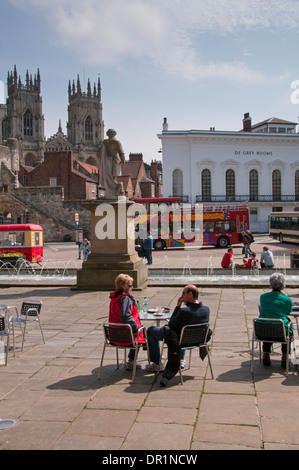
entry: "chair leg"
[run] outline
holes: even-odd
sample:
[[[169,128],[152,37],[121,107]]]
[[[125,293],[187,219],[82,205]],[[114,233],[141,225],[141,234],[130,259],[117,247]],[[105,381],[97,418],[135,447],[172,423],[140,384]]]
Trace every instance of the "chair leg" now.
[[[7,338],[6,353],[5,365],[7,366],[8,360],[8,353],[10,345],[10,337],[8,333]]]
[[[207,353],[209,365],[211,373],[212,379],[214,379],[214,376],[211,362],[209,350],[209,346],[207,346]]]
[[[191,367],[191,359],[192,349],[190,349],[189,352],[189,370]]]
[[[42,338],[45,345],[45,341],[43,332],[40,320],[39,315],[37,315],[37,320],[38,318],[39,325],[41,332]]]
[[[101,375],[101,373],[103,362],[105,352],[106,346],[106,341],[104,344],[101,360],[100,367],[98,375],[98,379],[100,379]]]
[[[286,376],[288,376],[289,370],[289,352],[290,344],[288,340],[287,344],[286,359]]]
[[[27,316],[24,324],[24,328],[23,335],[22,344],[21,351],[23,351],[24,344],[26,331],[27,321]]]
[[[133,367],[132,378],[132,382],[134,381],[136,372],[136,367],[137,359],[138,349],[136,346],[135,350],[134,359]]]

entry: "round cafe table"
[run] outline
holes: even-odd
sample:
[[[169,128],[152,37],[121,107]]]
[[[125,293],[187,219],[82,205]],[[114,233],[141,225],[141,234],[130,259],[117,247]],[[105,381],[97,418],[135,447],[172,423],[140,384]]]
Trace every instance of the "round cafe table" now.
[[[157,313],[151,312],[151,309],[149,309],[149,312],[140,311],[139,318],[140,316],[140,320],[145,321],[155,321],[157,326],[160,327],[160,322],[164,320],[168,320],[171,317],[172,313],[170,310],[171,309],[166,308],[161,314],[158,315]]]

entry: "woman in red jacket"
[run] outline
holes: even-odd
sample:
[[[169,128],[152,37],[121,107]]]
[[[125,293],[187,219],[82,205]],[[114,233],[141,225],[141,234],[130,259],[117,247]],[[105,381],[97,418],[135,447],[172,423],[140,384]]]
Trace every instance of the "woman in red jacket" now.
[[[108,321],[112,323],[123,323],[130,324],[132,328],[135,340],[136,340],[138,331],[142,326],[140,321],[139,314],[135,299],[132,295],[133,285],[133,278],[126,274],[119,274],[116,279],[115,282],[116,291],[110,293],[109,317]],[[127,369],[133,369],[133,365],[135,350],[131,349],[128,355],[128,360],[126,364]],[[142,331],[139,332],[139,344],[145,344],[145,340]],[[122,346],[129,345],[129,343],[114,343],[117,345]],[[141,369],[141,364],[137,362],[136,367]]]

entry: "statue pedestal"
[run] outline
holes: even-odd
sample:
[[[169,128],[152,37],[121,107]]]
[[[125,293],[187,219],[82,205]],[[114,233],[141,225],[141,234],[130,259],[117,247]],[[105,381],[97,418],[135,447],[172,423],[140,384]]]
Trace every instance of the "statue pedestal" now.
[[[111,290],[115,289],[115,279],[119,273],[129,274],[134,280],[134,288],[141,289],[147,287],[148,273],[147,266],[145,266],[135,250],[134,223],[134,216],[128,216],[128,209],[133,203],[120,197],[118,201],[112,200],[93,200],[84,202],[82,205],[91,212],[91,253],[86,261],[82,264],[82,269],[77,271],[77,289],[104,290]]]

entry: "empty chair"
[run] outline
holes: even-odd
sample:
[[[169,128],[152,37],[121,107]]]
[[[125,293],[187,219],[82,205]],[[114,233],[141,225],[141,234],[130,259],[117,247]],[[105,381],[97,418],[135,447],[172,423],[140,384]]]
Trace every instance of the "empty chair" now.
[[[5,361],[5,365],[7,365],[8,357],[8,353],[10,345],[10,334],[12,331],[14,336],[13,326],[11,328],[10,324],[7,313],[7,310],[4,314],[0,313],[0,336],[1,340],[5,335],[7,339],[6,348]],[[14,350],[14,356],[15,354],[15,348]],[[14,345],[14,341],[13,339],[13,343]]]
[[[42,300],[29,300],[23,301],[19,315],[17,308],[11,306],[7,308],[16,308],[16,317],[13,317],[13,326],[21,326],[23,335],[22,344],[22,352],[23,350],[26,332],[27,324],[34,321],[38,321],[43,341],[45,344],[45,340],[40,319],[40,315],[42,306]]]
[[[251,360],[251,372],[253,372],[254,362],[254,344],[257,340],[259,348],[259,358],[261,363],[261,343],[265,342],[272,343],[279,343],[286,344],[286,374],[288,377],[289,367],[289,357],[290,345],[293,340],[293,336],[290,333],[291,322],[287,329],[283,320],[282,319],[256,318],[253,321],[253,333],[252,337]],[[293,341],[294,349],[295,351],[295,346]]]
[[[133,362],[132,382],[134,381],[136,370],[136,365],[139,346],[140,347],[146,348],[147,352],[148,361],[149,363],[149,355],[148,346],[145,327],[139,328],[137,335],[136,341],[135,342],[133,331],[131,325],[122,323],[111,323],[107,322],[103,325],[105,342],[104,343],[100,367],[98,377],[100,380],[103,362],[106,349],[106,346],[116,348],[117,369],[119,366],[119,362],[118,349],[124,349],[124,362],[126,362],[126,349],[135,349],[134,361]],[[139,344],[139,335],[142,330],[146,343]],[[116,345],[115,343],[120,343],[124,345],[122,346]]]
[[[211,361],[209,350],[209,347],[207,343],[208,340],[209,326],[208,322],[200,324],[186,325],[182,328],[179,341],[179,345],[182,350],[189,350],[189,369],[191,366],[191,358],[192,350],[196,348],[203,348],[208,358],[209,365],[212,378],[214,379],[214,376]],[[179,370],[180,374],[181,384],[183,384],[182,369],[180,366]],[[161,350],[161,358],[165,344],[165,340],[163,340]]]

